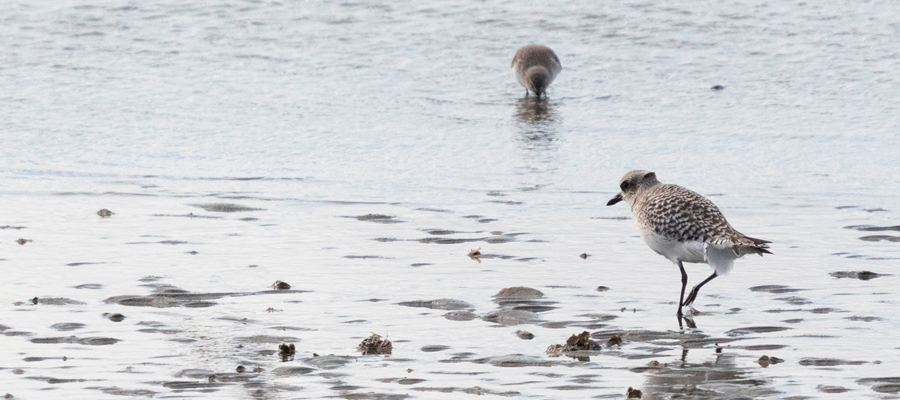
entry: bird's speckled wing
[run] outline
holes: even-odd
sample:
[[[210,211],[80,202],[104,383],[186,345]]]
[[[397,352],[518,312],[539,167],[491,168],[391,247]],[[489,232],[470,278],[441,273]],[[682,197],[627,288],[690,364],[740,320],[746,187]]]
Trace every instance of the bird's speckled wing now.
[[[640,229],[650,230],[669,239],[681,241],[696,241],[715,244],[722,246],[731,246],[736,244],[753,245],[751,240],[743,240],[744,236],[733,229],[716,205],[701,195],[697,193],[677,185],[667,184],[659,184],[642,193],[632,207],[635,218]]]

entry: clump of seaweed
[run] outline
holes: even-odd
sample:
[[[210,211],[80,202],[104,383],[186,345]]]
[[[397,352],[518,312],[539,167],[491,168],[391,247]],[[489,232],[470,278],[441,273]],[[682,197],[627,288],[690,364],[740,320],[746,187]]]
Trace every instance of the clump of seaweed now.
[[[290,359],[295,355],[296,349],[294,344],[287,345],[289,344],[280,344],[279,347],[279,355],[284,362]]]

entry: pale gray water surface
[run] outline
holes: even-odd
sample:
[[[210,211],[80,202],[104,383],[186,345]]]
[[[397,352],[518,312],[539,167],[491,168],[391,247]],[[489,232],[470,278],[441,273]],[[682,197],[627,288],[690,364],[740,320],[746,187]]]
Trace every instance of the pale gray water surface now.
[[[900,161],[900,3],[887,1],[759,2],[495,2],[47,1],[0,2],[0,267],[4,274],[0,299],[0,393],[22,398],[246,398],[453,399],[483,395],[541,399],[623,398],[628,386],[642,389],[645,398],[900,398],[900,298]],[[626,205],[604,207],[625,171],[653,169],[662,181],[682,184],[712,198],[740,231],[773,241],[772,256],[741,259],[732,273],[709,284],[697,300],[696,328],[679,329],[674,315],[680,274],[640,240]],[[532,42],[546,43],[558,53],[564,68],[543,103],[524,98],[508,67],[517,47]],[[547,356],[544,349],[586,329],[601,343],[617,332],[624,344],[588,354],[590,361]],[[373,331],[393,341],[393,356],[360,356],[355,347]],[[511,301],[492,297],[505,287],[537,288],[544,297]],[[279,343],[296,344],[295,358],[283,361],[277,353]],[[711,271],[690,265],[692,285]],[[276,279],[292,284],[291,291],[270,290]],[[785,360],[765,367],[757,361],[764,355]],[[103,207],[116,213],[107,219],[95,214]],[[530,341],[518,338],[519,329],[535,335]],[[481,247],[480,263],[466,256]]]

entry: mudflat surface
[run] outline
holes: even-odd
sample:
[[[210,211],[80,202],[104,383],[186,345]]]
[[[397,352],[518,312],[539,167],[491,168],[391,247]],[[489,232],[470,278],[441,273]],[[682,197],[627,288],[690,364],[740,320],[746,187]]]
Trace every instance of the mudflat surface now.
[[[0,392],[17,398],[116,399],[126,398],[453,399],[481,396],[539,399],[624,398],[628,386],[640,389],[645,399],[794,398],[900,398],[900,310],[897,289],[900,276],[900,165],[896,160],[900,78],[896,3],[884,1],[774,4],[749,2],[584,3],[375,3],[181,2],[7,2],[0,6],[0,101],[0,348]],[[642,243],[625,204],[606,207],[625,171],[652,169],[662,182],[680,184],[711,198],[740,232],[772,241],[772,256],[741,258],[730,275],[714,280],[700,291],[692,324],[680,329],[675,316],[679,270]],[[526,98],[508,68],[517,47],[533,42],[548,44],[564,65],[544,101]],[[551,356],[546,349],[586,331],[597,347]],[[391,354],[361,354],[359,344],[374,333],[391,342]],[[706,265],[687,265],[691,286],[711,273]],[[283,354],[281,344],[295,345],[294,354]]]

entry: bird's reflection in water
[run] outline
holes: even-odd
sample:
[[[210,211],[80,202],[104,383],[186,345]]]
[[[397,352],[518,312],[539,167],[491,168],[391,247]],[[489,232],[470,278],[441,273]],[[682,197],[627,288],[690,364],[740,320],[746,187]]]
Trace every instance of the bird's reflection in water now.
[[[550,103],[547,97],[539,98],[535,96],[527,96],[519,99],[516,105],[516,117],[519,122],[529,124],[553,124],[557,117],[554,105]]]
[[[516,127],[519,133],[515,138],[525,163],[520,172],[526,175],[544,175],[556,170],[555,163],[557,146],[557,134],[560,123],[560,119],[553,104],[546,97],[538,99],[534,96],[527,96],[518,100],[515,110]],[[538,182],[523,183],[540,185],[549,183],[540,178]]]
[[[692,363],[686,361],[688,351],[685,347],[681,360],[668,363],[655,368],[642,368],[646,381],[641,388],[644,392],[644,399],[688,398],[693,399],[717,399],[760,398],[779,395],[779,391],[773,388],[770,381],[755,375],[751,369],[738,367],[735,362],[738,355],[731,353],[717,353],[706,362]],[[691,349],[695,351],[704,351],[708,349]]]

